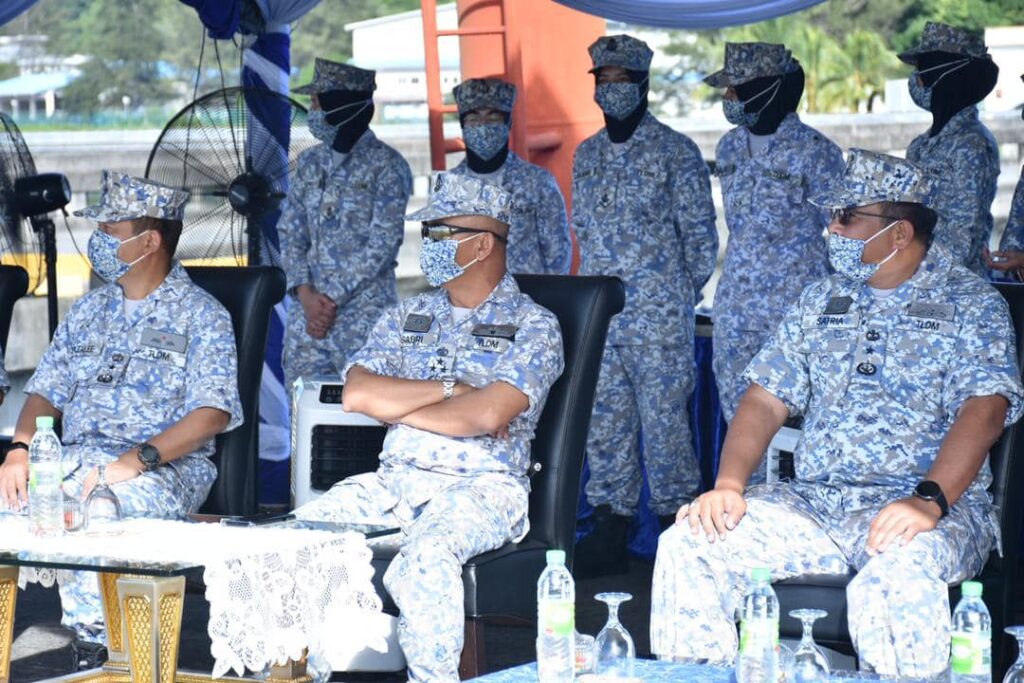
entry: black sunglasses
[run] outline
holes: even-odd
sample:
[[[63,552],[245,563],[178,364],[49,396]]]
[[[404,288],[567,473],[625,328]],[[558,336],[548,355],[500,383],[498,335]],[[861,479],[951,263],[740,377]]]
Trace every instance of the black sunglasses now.
[[[437,241],[449,239],[460,233],[485,233],[490,234],[497,239],[503,242],[507,242],[506,238],[493,232],[486,230],[469,228],[439,223],[432,224],[423,224],[421,228],[421,237],[424,239],[429,239]]]
[[[839,223],[844,226],[848,225],[853,216],[861,216],[885,218],[891,220],[901,220],[901,218],[889,215],[866,212],[853,208],[839,208],[831,210],[831,220]]]

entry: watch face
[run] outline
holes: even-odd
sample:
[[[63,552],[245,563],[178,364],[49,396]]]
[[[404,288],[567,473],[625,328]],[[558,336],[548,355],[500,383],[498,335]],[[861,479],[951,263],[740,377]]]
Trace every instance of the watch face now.
[[[938,498],[941,493],[941,489],[937,483],[929,480],[921,481],[916,488],[917,495],[923,498],[932,499]]]
[[[152,467],[158,464],[160,459],[159,453],[157,449],[151,445],[147,444],[140,447],[140,458],[146,466]]]

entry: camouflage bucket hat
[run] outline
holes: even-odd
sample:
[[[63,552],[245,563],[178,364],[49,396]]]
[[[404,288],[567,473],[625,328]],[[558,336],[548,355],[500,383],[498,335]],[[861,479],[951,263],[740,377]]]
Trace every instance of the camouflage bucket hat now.
[[[516,89],[514,85],[496,78],[484,78],[480,79],[469,79],[458,85],[452,90],[460,115],[481,108],[493,108],[507,113],[512,111],[516,96]]]
[[[182,220],[189,193],[183,190],[175,189],[148,179],[135,177],[120,173],[104,170],[101,179],[101,198],[99,203],[74,212],[75,216],[83,217],[102,223],[112,223],[146,217],[151,217],[168,220]]]
[[[756,78],[781,75],[791,69],[793,62],[791,53],[784,45],[759,42],[750,43],[727,43],[725,49],[725,60],[724,68],[706,77],[703,82],[712,87],[725,88],[748,82]]]
[[[308,84],[295,88],[292,92],[296,94],[309,94],[320,93],[335,90],[358,91],[372,91],[376,89],[375,76],[375,71],[337,62],[316,58],[315,63],[313,81]]]
[[[921,168],[908,160],[862,149],[853,148],[849,150],[846,167],[842,178],[822,192],[810,198],[811,203],[824,208],[847,208],[864,206],[884,201],[916,203],[929,206],[933,186]]]
[[[406,216],[407,221],[430,221],[457,216],[479,215],[490,217],[507,225],[511,224],[512,198],[510,193],[500,187],[469,176],[447,172],[436,174],[432,184],[432,192],[427,206]]]
[[[653,52],[645,42],[628,35],[621,34],[612,36],[602,36],[587,48],[593,63],[592,73],[605,66],[615,66],[634,71],[648,71],[653,57]]]
[[[924,54],[932,52],[941,52],[969,57],[991,59],[984,42],[984,35],[980,32],[968,29],[935,22],[927,22],[922,34],[920,43],[912,49],[902,52],[898,55],[900,60],[911,65],[916,65],[918,57]]]

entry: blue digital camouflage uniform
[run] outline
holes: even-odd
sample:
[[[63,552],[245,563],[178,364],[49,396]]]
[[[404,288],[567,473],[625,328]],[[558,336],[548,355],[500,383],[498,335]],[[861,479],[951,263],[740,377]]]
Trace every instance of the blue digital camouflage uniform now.
[[[384,584],[400,609],[399,640],[407,661],[410,681],[457,681],[464,633],[464,605],[462,565],[473,556],[521,538],[527,533],[529,447],[549,390],[563,370],[562,341],[556,317],[520,292],[512,276],[506,274],[487,299],[457,323],[446,290],[436,289],[403,302],[381,316],[363,348],[350,360],[345,372],[357,364],[378,375],[420,380],[451,378],[479,389],[501,380],[518,389],[529,398],[529,408],[510,423],[508,437],[450,437],[400,424],[389,426],[377,472],[345,479],[318,499],[295,511],[300,518],[376,522],[402,527],[401,549],[384,576]],[[409,220],[432,220],[431,210],[449,201],[462,207],[445,215],[508,215],[508,207],[492,212],[477,205],[508,193],[478,193],[480,181],[443,173],[428,207]]]
[[[934,138],[927,131],[912,141],[906,152],[907,159],[924,168],[938,187],[932,206],[940,216],[935,230],[936,240],[945,245],[955,259],[980,275],[986,274],[981,251],[988,245],[993,226],[991,206],[997,190],[997,181],[1000,170],[998,146],[990,131],[979,119],[977,106],[971,105],[956,113]],[[935,22],[927,22],[918,45],[899,54],[901,60],[916,67],[918,57],[923,54],[939,52],[966,57],[989,58],[982,33]]]
[[[874,558],[865,549],[870,524],[884,505],[909,496],[929,470],[962,404],[973,396],[1003,395],[1009,402],[1007,425],[1021,416],[1023,394],[1007,307],[1000,295],[936,244],[932,246],[916,274],[887,297],[875,298],[868,286],[837,274],[809,286],[747,369],[746,377],[783,401],[791,413],[804,415],[804,432],[795,452],[796,481],[749,489],[747,514],[723,542],[709,543],[705,534],[693,535],[687,525],[676,525],[661,536],[653,580],[651,634],[652,650],[661,657],[705,658],[726,664],[734,660],[737,644],[734,616],[751,567],[769,566],[774,580],[810,573],[844,574],[851,568],[858,572],[847,588],[849,629],[861,663],[881,674],[926,678],[944,671],[949,659],[950,621],[947,587],[978,574],[999,538],[988,486],[992,477],[986,462],[970,487],[932,532],[920,533],[907,545],[894,544]]]
[[[1006,226],[1000,242],[999,250],[1007,250],[1024,251],[1024,172],[1023,170],[1015,189]]]
[[[716,174],[721,182],[725,214],[729,235],[721,277],[716,292],[713,312],[714,370],[724,415],[729,422],[748,383],[741,377],[744,369],[769,336],[774,327],[808,284],[828,274],[825,240],[821,237],[828,223],[827,213],[807,200],[841,175],[844,163],[839,147],[791,113],[783,119],[769,144],[753,158],[750,152],[748,128],[740,126],[727,133],[718,144]]]
[[[624,280],[626,295],[625,309],[611,320],[588,439],[588,458],[591,475],[586,492],[591,505],[609,504],[615,514],[632,516],[638,501],[641,484],[639,433],[643,435],[644,459],[651,490],[651,509],[658,514],[672,514],[697,493],[701,478],[692,447],[687,407],[694,385],[694,310],[700,291],[715,268],[718,244],[708,170],[696,145],[689,138],[669,128],[647,113],[627,143],[614,146],[604,129],[582,142],[574,158],[572,219],[580,250],[582,275],[614,275]]]
[[[176,262],[166,279],[130,316],[125,317],[123,291],[114,283],[95,289],[76,302],[60,326],[25,390],[41,396],[63,413],[63,439],[65,459],[84,463],[66,487],[69,494],[77,494],[93,466],[109,463],[126,451],[160,433],[198,408],[213,407],[231,414],[228,431],[240,425],[243,419],[237,387],[236,347],[230,316],[220,303],[192,282],[181,265]],[[131,480],[112,485],[126,516],[180,518],[199,509],[216,477],[216,468],[208,458],[215,451],[212,439],[196,451]],[[95,573],[71,573],[60,587],[65,624],[84,640],[101,641],[103,620]]]
[[[282,258],[290,294],[283,364],[289,389],[297,377],[326,375],[337,378],[351,355],[360,348],[381,311],[398,302],[394,269],[404,233],[403,216],[412,187],[410,167],[398,152],[376,138],[372,131],[366,131],[342,161],[328,145],[319,145],[300,155],[284,211],[278,225],[282,247]],[[333,300],[338,307],[335,322],[324,339],[314,339],[307,333],[305,311],[295,295],[295,288],[306,283]]]

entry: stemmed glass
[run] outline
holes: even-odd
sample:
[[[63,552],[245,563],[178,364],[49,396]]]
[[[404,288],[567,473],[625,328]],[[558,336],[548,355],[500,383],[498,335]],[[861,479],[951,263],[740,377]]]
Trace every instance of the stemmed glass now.
[[[1008,671],[1003,679],[1003,683],[1024,683],[1024,626],[1018,625],[1004,628],[1006,633],[1016,638],[1018,646],[1018,657],[1015,663]]]
[[[599,633],[596,639],[596,673],[609,678],[632,678],[634,674],[635,650],[634,643],[628,632],[618,619],[618,610],[621,603],[632,599],[632,594],[619,592],[606,592],[595,595],[595,599],[607,603],[609,612],[608,621]]]
[[[796,609],[789,612],[790,617],[798,619],[802,622],[803,630],[802,638],[796,650],[793,654],[793,671],[791,679],[792,683],[825,683],[829,682],[830,670],[828,659],[813,639],[813,625],[816,620],[827,616],[827,611],[818,609]]]
[[[95,485],[86,498],[83,507],[83,527],[88,531],[122,519],[122,510],[119,500],[106,481],[105,472],[105,466],[100,465],[98,469],[98,477]]]

